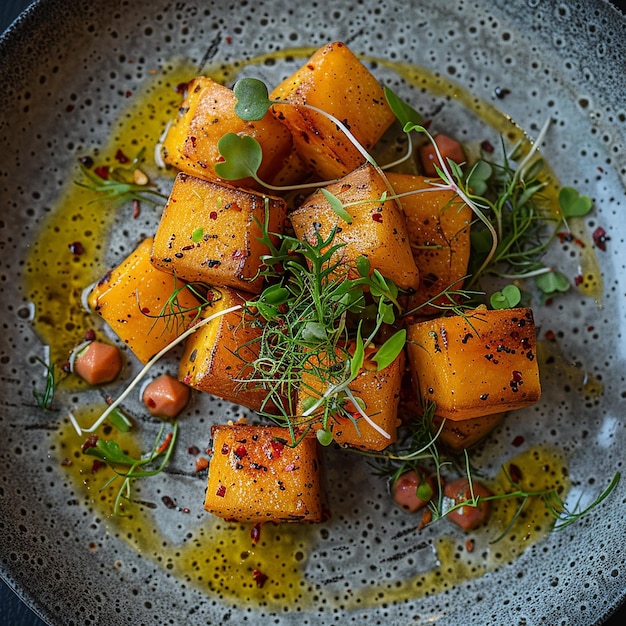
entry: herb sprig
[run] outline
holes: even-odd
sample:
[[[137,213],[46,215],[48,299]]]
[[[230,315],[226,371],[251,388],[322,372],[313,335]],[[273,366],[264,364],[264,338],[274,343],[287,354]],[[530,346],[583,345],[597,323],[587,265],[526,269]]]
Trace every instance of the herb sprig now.
[[[464,473],[467,478],[469,498],[450,504],[445,497],[442,487],[422,499],[428,500],[428,509],[430,513],[430,524],[447,517],[450,513],[463,507],[478,507],[481,502],[507,501],[512,500],[518,504],[506,527],[490,543],[494,543],[504,538],[513,528],[516,522],[532,502],[540,501],[553,518],[555,531],[564,529],[586,515],[604,501],[617,486],[621,478],[621,472],[616,472],[606,488],[590,503],[584,507],[577,505],[569,509],[557,488],[529,490],[513,479],[506,466],[501,467],[508,484],[507,490],[488,496],[475,495],[473,487],[475,479],[467,450],[463,450]],[[444,485],[444,477],[450,469],[454,470],[458,463],[456,458],[446,453],[438,446],[437,439],[445,422],[440,423],[439,430],[435,430],[432,423],[436,408],[433,402],[424,407],[421,419],[414,420],[406,433],[404,439],[381,453],[355,451],[369,457],[377,474],[385,478],[392,484],[407,471],[416,471],[420,477],[430,472],[435,475],[435,485]]]
[[[60,382],[58,369],[55,363],[47,362],[40,358],[35,358],[45,369],[45,387],[43,392],[33,389],[33,394],[37,406],[44,411],[53,411],[54,409],[53,402],[57,388]]]
[[[338,260],[336,254],[344,244],[333,243],[335,230],[325,240],[318,232],[316,241],[310,242],[283,234],[277,247],[268,234],[266,217],[262,240],[271,252],[262,258],[264,266],[263,274],[270,283],[259,297],[247,304],[248,311],[263,318],[263,332],[258,342],[258,357],[252,364],[254,374],[241,380],[242,384],[257,384],[269,390],[262,410],[268,417],[290,429],[293,442],[298,440],[296,429],[302,426],[308,431],[314,421],[322,421],[322,428],[317,431],[318,440],[327,445],[333,440],[329,421],[339,414],[354,419],[346,407],[348,403],[376,429],[387,435],[367,416],[367,409],[350,391],[350,384],[360,373],[365,362],[367,348],[371,346],[383,325],[394,325],[399,310],[397,286],[371,267],[366,257],[359,257],[354,267],[347,268]],[[383,369],[396,359],[404,347],[406,332],[401,328],[377,348],[372,358],[378,370]],[[291,400],[301,387],[303,373],[314,371],[322,389],[310,389],[312,396],[302,415],[298,416]],[[268,411],[270,407],[282,408],[278,414]]]
[[[146,175],[138,168],[143,158],[143,148],[130,162],[127,166],[119,166],[107,168],[100,174],[98,170],[93,171],[82,162],[78,162],[84,179],[78,180],[74,184],[96,193],[102,200],[110,200],[121,203],[130,201],[145,202],[155,205],[168,198],[151,185]]]
[[[98,437],[92,446],[92,439],[83,447],[83,452],[104,462],[113,470],[114,474],[99,490],[104,491],[116,481],[121,479],[121,484],[116,494],[113,507],[113,512],[118,515],[123,514],[124,501],[131,501],[131,490],[133,482],[138,479],[154,476],[162,472],[167,465],[174,449],[178,431],[178,422],[173,422],[170,432],[165,433],[167,424],[163,423],[160,428],[150,451],[136,458],[127,454],[116,440],[104,440]]]

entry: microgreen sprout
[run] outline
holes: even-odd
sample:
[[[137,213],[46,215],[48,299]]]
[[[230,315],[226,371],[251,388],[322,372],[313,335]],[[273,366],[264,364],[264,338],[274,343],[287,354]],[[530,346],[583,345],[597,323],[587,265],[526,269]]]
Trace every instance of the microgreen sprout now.
[[[226,180],[237,180],[242,178],[251,177],[258,183],[270,190],[283,191],[321,187],[337,181],[329,181],[283,186],[275,186],[259,178],[258,171],[263,157],[261,145],[251,136],[243,134],[227,133],[218,142],[218,149],[223,160],[215,164],[215,170],[218,175]],[[270,100],[267,88],[263,82],[255,78],[243,78],[236,82],[233,91],[236,97],[235,113],[245,121],[255,121],[261,119],[271,107],[293,106],[289,101]],[[298,106],[308,109],[330,120],[344,135],[362,156],[364,161],[372,165],[387,183],[391,192],[394,191],[389,185],[382,169],[371,155],[360,143],[345,123],[326,111],[310,104],[299,104]],[[404,115],[411,119],[408,105],[403,105],[402,110]]]
[[[83,163],[79,162],[83,180],[75,181],[76,185],[92,191],[105,200],[112,200],[117,202],[136,201],[141,201],[156,205],[161,200],[167,199],[167,197],[151,186],[144,174],[138,177],[137,172],[141,172],[138,166],[142,159],[144,150],[141,150],[133,160],[125,167],[119,166],[105,169],[106,176],[100,175],[97,170],[93,171]]]

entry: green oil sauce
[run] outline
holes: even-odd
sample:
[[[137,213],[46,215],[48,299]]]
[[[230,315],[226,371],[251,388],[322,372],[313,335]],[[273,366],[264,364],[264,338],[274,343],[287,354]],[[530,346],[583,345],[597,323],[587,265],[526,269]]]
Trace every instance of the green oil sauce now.
[[[489,542],[510,525],[518,503],[504,500],[495,503],[490,525],[467,535],[475,543],[472,551],[455,531],[440,537],[434,546],[438,565],[430,571],[404,579],[359,586],[357,580],[348,592],[333,592],[306,579],[306,565],[321,541],[317,527],[291,524],[263,526],[261,540],[255,544],[251,539],[249,526],[229,524],[207,514],[203,524],[190,527],[179,542],[166,537],[156,510],[144,504],[126,504],[125,516],[111,515],[119,482],[100,490],[110,476],[106,468],[92,474],[93,460],[79,451],[86,436],[78,436],[69,424],[61,426],[58,433],[59,464],[65,455],[72,463],[64,468],[76,491],[104,522],[108,532],[133,546],[139,552],[164,568],[169,574],[198,586],[214,596],[239,604],[244,597],[254,606],[278,610],[296,606],[303,610],[315,606],[361,609],[437,594],[468,580],[477,578],[516,558],[522,551],[546,535],[553,521],[541,503],[531,502],[504,538],[494,545]],[[50,217],[44,222],[28,257],[24,291],[37,308],[35,325],[43,341],[51,346],[53,360],[64,360],[94,321],[81,305],[81,292],[107,269],[102,260],[115,216],[122,210],[131,219],[129,206],[94,202],[93,193],[69,182]],[[110,140],[99,150],[98,163],[114,164],[118,149],[133,157],[142,146],[146,148],[145,170],[151,179],[160,177],[150,152],[181,101],[173,87],[195,76],[195,69],[178,62],[162,69],[149,78],[140,92],[134,94],[110,135]],[[511,140],[524,139],[524,132],[498,110],[421,68],[395,63],[389,66],[408,81],[438,93],[449,93]],[[523,470],[523,480],[537,490],[566,485],[566,469],[562,460],[552,451],[535,447],[513,461]],[[244,62],[204,72],[218,80],[232,80]],[[80,423],[91,423],[100,412],[92,407],[84,407],[79,414]],[[133,435],[114,433],[124,448],[137,453]],[[67,245],[79,240],[86,252],[73,256]],[[313,49],[290,50],[288,56],[307,58]],[[506,480],[500,475],[493,485],[494,491],[503,491]],[[279,55],[267,55],[245,63],[258,65]],[[261,586],[255,570],[269,577]],[[81,174],[78,168],[67,175],[73,180]],[[185,525],[184,513],[179,511],[179,525]],[[201,506],[203,490],[199,490],[198,501]],[[162,188],[167,194],[167,181]]]

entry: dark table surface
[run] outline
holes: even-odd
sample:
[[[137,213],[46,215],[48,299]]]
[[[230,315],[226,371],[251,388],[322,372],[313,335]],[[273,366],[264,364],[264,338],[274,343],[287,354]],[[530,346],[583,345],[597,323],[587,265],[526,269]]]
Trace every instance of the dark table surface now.
[[[0,580],[0,626],[45,626],[44,622],[25,604],[19,598],[7,585],[4,581]],[[0,7],[0,32],[3,32],[22,11],[31,4],[32,0],[5,0]],[[626,605],[607,621],[605,626],[623,626],[626,619]],[[625,0],[617,0],[613,2],[624,11]]]

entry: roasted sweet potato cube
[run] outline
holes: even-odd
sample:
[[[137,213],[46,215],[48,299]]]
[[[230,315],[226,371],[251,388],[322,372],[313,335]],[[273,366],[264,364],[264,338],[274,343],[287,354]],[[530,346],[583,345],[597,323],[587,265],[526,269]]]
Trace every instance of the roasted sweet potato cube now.
[[[291,437],[287,429],[276,426],[260,426],[244,424],[214,425],[212,429],[212,450],[204,508],[208,511],[227,520],[241,522],[318,522],[322,520],[322,492],[317,441],[315,437],[305,437],[294,447],[290,447]]]
[[[251,364],[258,356],[258,341],[262,331],[256,320],[245,316],[241,308],[221,315],[221,312],[240,305],[254,297],[250,294],[245,294],[227,288],[218,290],[211,307],[205,308],[202,314],[203,319],[216,314],[216,318],[208,322],[188,337],[180,363],[178,376],[180,381],[194,388],[257,411],[265,406],[267,391],[259,386],[243,382],[252,372]]]
[[[284,101],[290,104],[277,104],[272,109],[277,118],[282,121],[291,132],[296,149],[307,164],[325,181],[343,176],[365,162],[362,155],[333,121],[303,105],[313,106],[322,110],[344,123],[362,146],[369,151],[396,118],[388,105],[381,85],[357,57],[340,41],[321,47],[302,67],[276,87],[270,94],[271,99]]]
[[[177,280],[170,274],[156,269],[150,262],[152,239],[147,238],[116,268],[107,274],[97,283],[88,296],[88,302],[91,309],[104,319],[120,338],[132,351],[142,363],[146,362],[188,328],[197,316],[197,308],[200,303],[188,289],[183,288],[185,283]],[[173,316],[168,302],[177,290],[176,300],[179,312]]]
[[[171,273],[183,280],[193,282],[197,281],[216,286],[232,287],[254,293],[260,292],[264,278],[258,274],[261,255],[269,253],[269,248],[260,240],[267,213],[267,225],[272,238],[277,242],[274,233],[282,233],[286,212],[286,206],[283,200],[214,181],[206,181],[180,172],[175,181],[155,235],[152,251],[152,263],[157,268]]]
[[[274,184],[277,179],[285,179],[284,167],[292,168],[293,164],[290,160],[293,144],[290,131],[269,112],[260,121],[244,121],[235,113],[234,108],[237,100],[232,90],[206,77],[196,77],[189,83],[186,96],[180,107],[178,116],[171,125],[163,142],[162,153],[165,163],[189,174],[208,179],[219,179],[213,166],[222,159],[217,146],[220,139],[229,132],[251,136],[261,144],[263,158],[258,173],[262,180]],[[257,184],[251,177],[232,182],[240,186],[258,188]],[[301,172],[292,171],[288,178],[297,177]]]
[[[406,311],[416,310],[418,316],[431,316],[438,312],[434,306],[423,304],[434,298],[433,304],[441,304],[448,301],[445,296],[436,297],[447,289],[460,289],[467,271],[470,252],[470,226],[472,219],[472,210],[451,191],[433,187],[425,177],[407,174],[390,173],[386,176],[397,194],[405,194],[417,190],[429,190],[403,196],[400,201],[406,220],[413,257],[419,271],[420,281],[416,292],[408,297],[405,307]]]
[[[541,391],[536,351],[536,332],[532,311],[525,308],[494,310],[479,307],[465,314],[412,323],[407,327],[407,347],[412,374],[423,403],[436,402],[435,414],[451,420],[464,420],[521,408],[539,401]]]
[[[371,358],[376,350],[370,350],[368,355],[365,366],[348,388],[361,403],[362,407],[369,419],[377,425],[379,429],[371,425],[353,405],[346,407],[352,417],[336,414],[331,416],[327,426],[333,433],[334,440],[339,444],[366,450],[380,451],[396,441],[399,422],[397,410],[400,397],[400,391],[404,369],[404,353],[400,354],[393,363],[378,372]],[[321,379],[317,372],[327,370],[331,364],[322,356],[326,361],[326,365],[322,367],[311,363],[312,367],[304,371],[298,394],[298,414],[303,414],[310,400],[317,400],[323,395],[331,381]],[[313,425],[315,429],[321,429],[323,425],[318,419]],[[321,416],[319,412],[313,414],[313,418]],[[317,364],[321,357],[313,357]]]
[[[354,267],[358,257],[363,256],[368,258],[372,269],[376,269],[385,277],[392,280],[403,289],[416,288],[419,283],[419,273],[412,255],[407,227],[403,213],[394,200],[384,198],[383,194],[389,191],[385,182],[373,166],[366,164],[347,175],[341,181],[329,185],[325,188],[340,200],[352,217],[352,223],[347,223],[337,214],[321,191],[315,192],[299,207],[290,213],[290,219],[297,238],[316,244],[318,233],[324,239],[329,237],[334,227],[337,231],[332,244],[343,244],[333,257],[333,261],[341,264],[339,271],[345,272]]]

